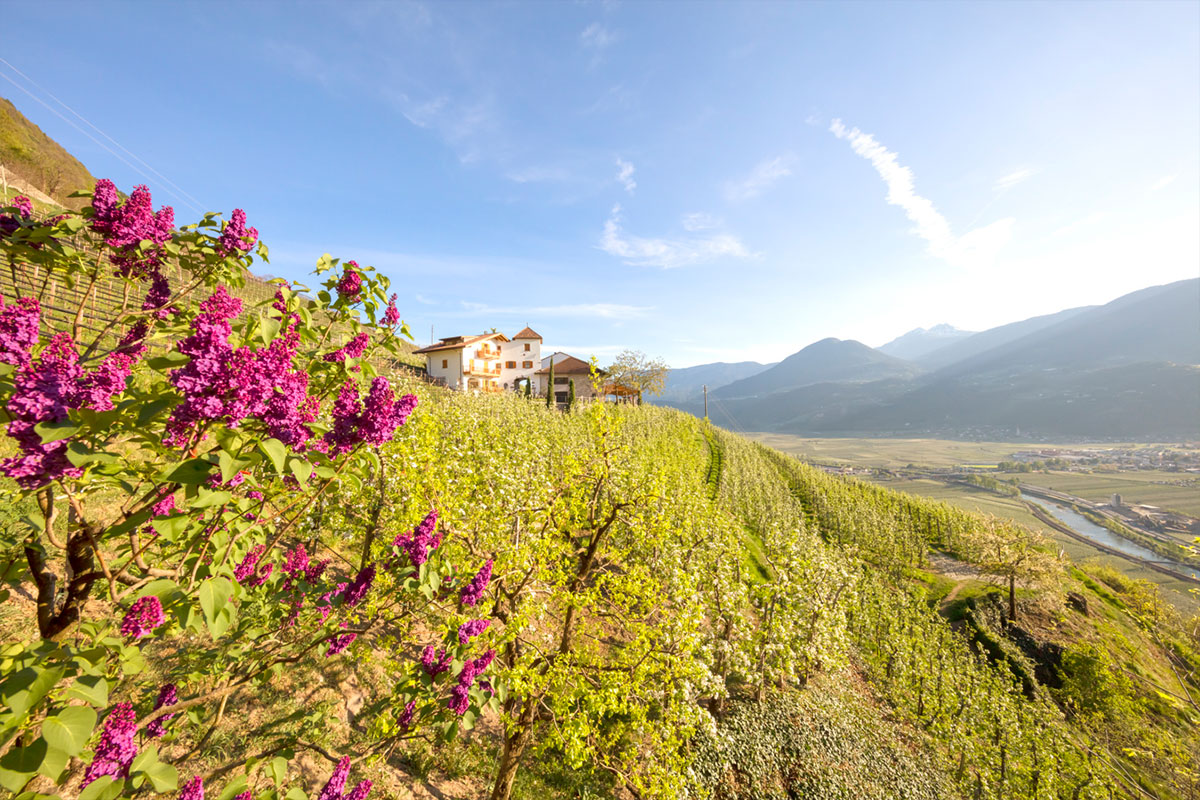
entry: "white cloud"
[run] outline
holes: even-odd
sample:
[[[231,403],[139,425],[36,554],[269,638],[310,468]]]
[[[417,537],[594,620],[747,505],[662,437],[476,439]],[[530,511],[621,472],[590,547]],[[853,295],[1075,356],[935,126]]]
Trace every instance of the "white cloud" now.
[[[635,172],[635,168],[633,164],[625,161],[621,158],[617,156],[616,163],[619,171],[616,177],[617,181],[620,182],[628,193],[632,194],[637,185],[632,176]]]
[[[1153,184],[1150,187],[1149,191],[1154,192],[1162,189],[1174,182],[1179,177],[1175,174],[1170,174],[1162,177]]]
[[[712,229],[718,227],[721,222],[710,214],[703,212],[695,212],[684,215],[681,220],[682,227],[689,232],[693,232]]]
[[[1023,182],[1038,173],[1037,169],[1027,168],[1022,168],[995,180],[994,189],[998,191],[1002,191],[1007,190]]]
[[[644,238],[625,234],[621,227],[621,206],[616,204],[605,224],[600,249],[623,260],[629,264],[644,266],[655,266],[670,269],[710,261],[725,257],[746,259],[752,255],[737,237],[727,234],[717,234],[705,237],[697,236],[677,239],[659,238]]]
[[[898,162],[896,153],[889,151],[870,135],[855,129],[847,129],[839,119],[834,119],[829,130],[840,139],[847,140],[856,153],[871,162],[888,187],[887,203],[901,207],[915,226],[914,232],[927,242],[930,254],[955,266],[977,268],[990,266],[994,261],[997,251],[1010,240],[1014,218],[1006,218],[958,237],[954,235],[946,219],[937,211],[932,202],[916,193],[912,171]]]
[[[613,44],[616,40],[615,35],[604,26],[598,22],[594,22],[581,32],[580,37],[582,44],[586,47],[597,50],[602,50]]]
[[[571,173],[563,167],[533,166],[507,172],[506,176],[509,180],[519,183],[558,182],[570,180]]]
[[[419,303],[425,305],[438,305],[437,301],[429,299],[419,293],[414,295],[414,299]]]
[[[751,199],[760,195],[773,184],[781,178],[791,175],[791,166],[795,159],[792,154],[785,154],[759,163],[751,171],[748,176],[738,181],[729,182],[725,188],[726,197],[732,202],[739,202]]]
[[[513,315],[533,317],[583,317],[616,320],[628,320],[644,316],[655,309],[652,307],[607,303],[567,304],[548,306],[497,306],[481,303],[463,301],[464,314],[477,315]]]

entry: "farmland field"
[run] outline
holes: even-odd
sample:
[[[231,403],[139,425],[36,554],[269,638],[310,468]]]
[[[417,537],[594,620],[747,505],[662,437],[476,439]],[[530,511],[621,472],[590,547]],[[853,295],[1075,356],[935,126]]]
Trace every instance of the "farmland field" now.
[[[1195,517],[1200,517],[1200,481],[1188,474],[1157,471],[1141,471],[1110,473],[1082,473],[1053,471],[1049,473],[1023,474],[997,474],[998,478],[1018,477],[1023,482],[1072,494],[1094,502],[1108,502],[1113,493],[1121,494],[1124,502],[1146,504],[1172,510]]]

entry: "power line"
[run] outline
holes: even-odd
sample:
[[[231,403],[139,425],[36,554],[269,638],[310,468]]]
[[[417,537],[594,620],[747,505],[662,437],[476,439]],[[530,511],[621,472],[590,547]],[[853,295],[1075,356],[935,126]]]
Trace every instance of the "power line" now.
[[[203,204],[103,131],[5,59],[0,58],[0,62],[45,93],[56,102],[142,165],[166,185],[166,191],[198,214],[204,214]],[[77,130],[97,145],[148,180],[153,180],[151,175],[115,151],[22,85],[4,73],[0,73],[3,78]]]

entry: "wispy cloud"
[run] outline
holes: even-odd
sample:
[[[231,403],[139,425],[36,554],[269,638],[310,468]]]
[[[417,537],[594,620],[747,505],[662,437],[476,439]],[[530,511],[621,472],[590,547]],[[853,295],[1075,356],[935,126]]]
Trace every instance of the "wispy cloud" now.
[[[712,229],[719,226],[720,221],[710,214],[703,212],[695,212],[686,214],[682,217],[681,222],[682,227],[689,232],[693,232]]]
[[[1154,192],[1162,189],[1174,182],[1179,177],[1175,174],[1170,174],[1162,177],[1153,184],[1150,187],[1149,191]]]
[[[622,184],[624,188],[628,193],[632,194],[638,184],[633,179],[635,168],[633,164],[625,161],[621,158],[617,156],[616,163],[618,170],[616,180]]]
[[[595,50],[604,50],[616,41],[616,35],[599,22],[594,22],[585,28],[580,35],[580,40],[584,47]]]
[[[1006,218],[956,237],[945,218],[937,211],[932,202],[916,193],[912,171],[898,162],[897,154],[888,150],[871,136],[856,129],[847,129],[839,119],[834,119],[829,130],[840,139],[848,141],[855,153],[870,161],[888,187],[887,202],[902,208],[916,227],[914,232],[928,243],[928,249],[931,254],[955,266],[973,268],[989,266],[994,260],[996,253],[1011,237],[1013,218]]]
[[[614,207],[605,225],[599,248],[633,265],[654,266],[668,269],[682,267],[726,257],[744,259],[752,255],[737,237],[727,234],[678,238],[645,238],[626,234],[621,228],[621,208],[619,204]]]
[[[777,181],[792,174],[791,167],[795,160],[794,155],[786,154],[762,161],[756,165],[746,177],[726,184],[725,191],[726,197],[732,202],[739,202],[751,199],[760,195]]]
[[[457,315],[473,315],[545,317],[595,318],[621,321],[642,317],[654,310],[653,307],[606,303],[568,304],[548,306],[498,306],[482,303],[463,301],[463,311]]]
[[[571,173],[563,167],[551,166],[532,166],[510,171],[505,175],[509,180],[518,183],[561,182],[571,179]]]
[[[996,180],[993,188],[998,191],[1005,191],[1025,181],[1031,177],[1037,174],[1038,170],[1030,168],[1021,168]]]
[[[437,301],[428,298],[419,293],[414,295],[414,299],[419,303],[425,305],[438,305]]]

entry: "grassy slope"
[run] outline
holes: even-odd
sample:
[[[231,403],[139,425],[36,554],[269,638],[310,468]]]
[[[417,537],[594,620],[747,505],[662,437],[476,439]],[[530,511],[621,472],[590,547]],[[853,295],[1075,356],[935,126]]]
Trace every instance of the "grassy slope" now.
[[[85,166],[31,122],[7,99],[0,97],[0,162],[10,171],[51,196],[67,203],[65,196],[79,189],[90,188],[95,182]]]

